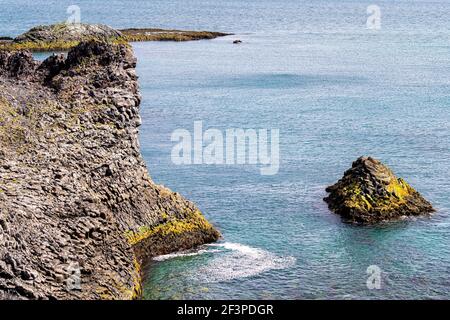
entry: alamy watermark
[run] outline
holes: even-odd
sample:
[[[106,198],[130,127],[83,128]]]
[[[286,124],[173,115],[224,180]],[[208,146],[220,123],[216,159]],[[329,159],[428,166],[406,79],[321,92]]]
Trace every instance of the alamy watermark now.
[[[376,265],[372,265],[367,268],[366,272],[369,276],[366,281],[366,285],[369,290],[372,290],[377,289],[377,290],[381,289],[382,281],[381,274],[382,276],[382,271],[380,267]]]
[[[69,16],[66,21],[66,25],[73,27],[79,27],[81,24],[81,10],[79,6],[77,5],[71,5],[67,8],[66,12]]]
[[[369,15],[366,22],[367,29],[374,30],[380,30],[381,28],[381,9],[379,6],[375,5],[371,5],[367,7],[367,14]]]
[[[78,262],[74,262],[69,265],[67,269],[68,276],[66,280],[66,286],[68,291],[75,291],[73,290],[80,291],[81,289],[81,270]]]
[[[214,128],[203,131],[203,121],[194,121],[193,135],[189,130],[183,129],[178,129],[173,132],[171,136],[171,142],[178,142],[172,147],[171,158],[172,162],[177,165],[198,165],[202,164],[209,165],[260,165],[260,175],[274,175],[278,173],[280,165],[280,134],[279,129],[245,129],[233,128],[227,129],[223,132]]]

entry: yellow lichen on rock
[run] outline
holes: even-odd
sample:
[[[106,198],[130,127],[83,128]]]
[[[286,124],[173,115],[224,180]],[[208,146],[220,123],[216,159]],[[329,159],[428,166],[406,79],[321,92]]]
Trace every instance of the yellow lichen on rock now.
[[[130,273],[132,277],[132,285],[130,286],[124,283],[122,279],[116,274],[110,276],[114,285],[113,287],[108,288],[103,286],[96,289],[96,292],[101,300],[113,300],[117,299],[126,300],[132,300],[141,299],[143,291],[142,286],[142,273],[141,266],[136,257],[133,257],[133,269]]]
[[[392,179],[391,183],[385,188],[390,192],[390,193],[394,195],[400,200],[402,200],[409,195],[410,195],[416,191],[406,183],[407,182],[400,178],[398,179]]]
[[[130,245],[134,245],[148,238],[153,236],[157,236],[166,237],[170,235],[178,235],[196,230],[210,230],[214,229],[212,225],[208,222],[200,212],[201,211],[195,211],[188,214],[185,219],[180,219],[174,218],[162,224],[160,224],[154,227],[145,226],[141,226],[138,230],[134,231],[128,231],[124,234]]]
[[[15,108],[4,98],[0,95],[0,142],[4,145],[9,144],[13,144],[17,145],[21,143],[25,140],[25,128],[22,122],[22,116],[18,114]]]
[[[327,188],[330,195],[324,199],[328,204],[330,209],[341,215],[347,220],[367,223],[381,221],[395,218],[400,216],[417,215],[424,213],[428,213],[433,211],[432,205],[428,202],[404,180],[396,177],[390,169],[379,161],[369,157],[362,157],[353,163],[352,168],[345,172],[344,177],[334,185]]]

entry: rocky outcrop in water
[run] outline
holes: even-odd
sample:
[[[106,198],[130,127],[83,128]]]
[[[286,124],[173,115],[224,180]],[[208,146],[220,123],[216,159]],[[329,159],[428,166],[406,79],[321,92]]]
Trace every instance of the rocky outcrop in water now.
[[[0,51],[0,298],[35,299],[130,299],[139,297],[141,290],[141,263],[150,257],[192,247],[218,239],[219,234],[205,219],[194,204],[166,188],[155,184],[151,179],[139,150],[138,131],[141,121],[139,114],[140,97],[135,69],[136,60],[129,46],[91,42],[80,44],[68,53],[67,58],[62,55],[54,55],[41,63],[33,60],[31,53],[26,51],[12,52]]]
[[[204,40],[208,40],[229,35],[231,35],[227,33],[207,31],[199,31],[177,30],[173,29],[171,30],[152,28],[132,28],[128,29],[121,29],[120,31],[126,41],[132,42],[143,41],[174,41],[178,42],[183,41]]]
[[[33,28],[14,39],[4,37],[4,41],[0,41],[0,49],[9,50],[21,50],[26,49],[36,51],[44,51],[67,50],[76,46],[81,42],[94,41],[99,41],[117,43],[121,43],[141,41],[186,41],[206,39],[213,39],[222,36],[229,35],[224,33],[204,31],[193,31],[171,30],[144,28],[136,28],[117,30],[105,25],[97,24],[71,24],[62,23],[58,24],[38,26]]]
[[[361,157],[354,162],[351,168],[344,173],[344,177],[335,184],[325,190],[330,194],[324,200],[327,202],[330,209],[343,217],[346,221],[365,223],[372,223],[389,220],[396,219],[403,216],[416,216],[433,212],[434,210],[431,204],[426,200],[404,180],[396,177],[390,169],[379,161],[370,157]]]
[[[38,26],[33,28],[21,35],[20,35],[13,40],[18,43],[31,42],[40,42],[63,41],[71,42],[72,41],[78,41],[78,42],[91,40],[104,41],[111,39],[118,38],[122,36],[120,32],[108,26],[99,24],[67,24],[63,23],[61,24]]]

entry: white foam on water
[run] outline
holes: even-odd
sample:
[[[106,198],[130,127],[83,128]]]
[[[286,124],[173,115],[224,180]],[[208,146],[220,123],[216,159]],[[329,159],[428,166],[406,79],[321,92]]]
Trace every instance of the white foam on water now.
[[[241,244],[225,242],[225,243],[210,244],[209,247],[217,247],[223,249],[221,253],[217,255],[205,265],[197,268],[192,276],[196,280],[202,282],[221,282],[228,281],[240,278],[245,278],[257,275],[270,270],[277,270],[289,268],[295,264],[296,260],[294,257],[280,257],[272,253],[262,249],[255,248]]]
[[[190,269],[186,272],[192,280],[205,283],[223,282],[241,278],[245,278],[257,275],[270,270],[279,270],[288,268],[294,265],[297,260],[293,257],[281,257],[262,249],[252,247],[237,243],[226,242],[222,243],[216,243],[203,246],[198,251],[187,251],[158,256],[152,259],[159,262],[171,259],[196,256],[214,253],[213,257],[209,261],[202,265]]]
[[[187,257],[194,256],[203,255],[201,254],[209,253],[220,252],[220,250],[213,250],[201,249],[195,252],[191,251],[184,251],[165,255],[161,255],[153,258],[154,261],[159,261],[159,262],[168,260],[170,259]]]

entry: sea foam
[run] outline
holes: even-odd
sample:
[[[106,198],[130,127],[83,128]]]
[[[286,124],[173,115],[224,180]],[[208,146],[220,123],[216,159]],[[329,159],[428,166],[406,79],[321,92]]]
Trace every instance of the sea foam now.
[[[165,261],[171,259],[187,257],[192,257],[207,254],[213,254],[210,260],[203,264],[197,265],[188,272],[189,276],[192,280],[204,283],[222,282],[242,278],[252,277],[270,270],[275,270],[288,268],[294,265],[297,260],[293,257],[282,257],[265,250],[237,243],[226,242],[222,243],[216,243],[203,246],[198,251],[188,251],[171,254],[156,257],[152,260],[159,261]]]

